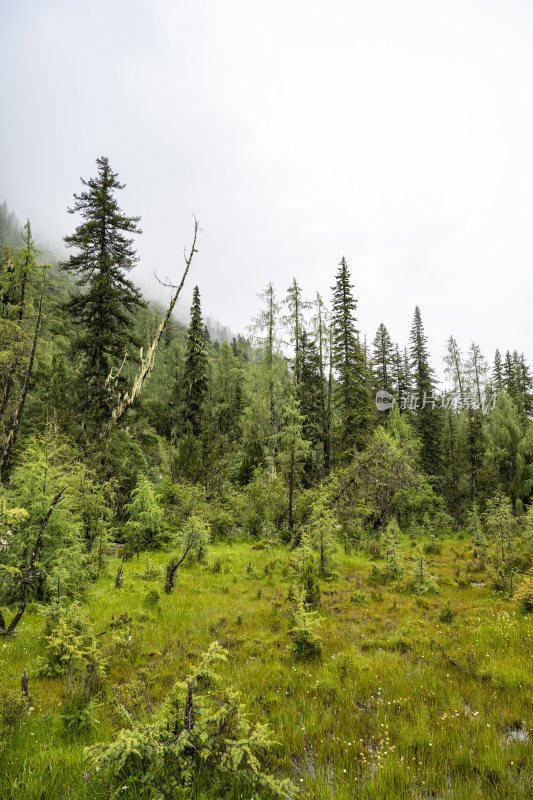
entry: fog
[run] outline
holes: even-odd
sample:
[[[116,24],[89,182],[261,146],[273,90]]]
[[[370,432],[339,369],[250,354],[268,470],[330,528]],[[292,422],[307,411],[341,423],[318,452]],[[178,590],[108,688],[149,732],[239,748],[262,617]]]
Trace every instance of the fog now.
[[[30,217],[41,238],[56,248],[76,222],[66,211],[83,178],[95,175],[95,157],[105,154],[126,185],[119,202],[127,213],[141,215],[140,262],[133,277],[149,296],[162,300],[167,296],[152,275],[174,279],[180,274],[196,214],[203,230],[181,307],[187,308],[194,284],[200,287],[204,313],[242,333],[258,308],[257,294],[271,280],[281,298],[295,276],[310,299],[318,290],[329,303],[336,266],[344,254],[352,271],[361,332],[370,340],[383,320],[395,341],[406,343],[415,304],[420,306],[435,365],[440,371],[445,342],[452,332],[464,350],[474,338],[491,361],[496,347],[523,350],[531,362],[530,301],[532,295],[533,141],[533,4],[511,0],[472,0],[281,2],[135,0],[107,2],[2,0],[0,34],[2,124],[0,128],[0,201],[5,198],[21,220]]]

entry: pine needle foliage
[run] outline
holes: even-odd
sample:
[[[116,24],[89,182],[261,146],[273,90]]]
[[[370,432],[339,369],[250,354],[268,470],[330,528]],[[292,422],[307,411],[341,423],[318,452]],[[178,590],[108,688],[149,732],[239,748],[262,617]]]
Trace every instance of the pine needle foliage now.
[[[296,608],[293,625],[289,632],[292,642],[292,648],[294,657],[300,661],[309,661],[320,660],[322,653],[321,639],[316,629],[321,625],[321,620],[316,610],[309,610],[305,601],[305,593],[302,587],[297,587],[295,594]]]
[[[73,233],[64,237],[65,245],[75,251],[61,267],[77,277],[77,291],[73,293],[65,308],[79,329],[76,348],[82,358],[84,400],[87,411],[93,414],[109,414],[113,403],[112,388],[109,379],[112,369],[122,363],[129,349],[137,349],[140,344],[133,331],[133,313],[146,305],[139,291],[126,276],[138,261],[130,234],[142,233],[138,227],[139,217],[127,217],[119,206],[114,194],[124,188],[111,168],[108,159],[103,156],[97,159],[97,177],[87,180],[81,179],[85,190],[74,196],[74,205],[68,209],[70,214],[80,214],[83,220]],[[116,382],[119,386],[122,376]]]
[[[289,780],[273,777],[263,766],[265,756],[275,744],[268,724],[251,722],[238,692],[223,684],[215,668],[218,663],[227,661],[227,653],[218,642],[213,642],[198,664],[184,680],[176,680],[168,698],[148,722],[130,721],[129,726],[122,729],[113,742],[97,744],[85,750],[94,767],[107,772],[122,782],[127,778],[129,786],[137,786],[140,796],[158,800],[190,798],[192,786],[202,782],[204,790],[216,792],[218,797],[227,796],[232,787],[238,790],[247,785],[264,797],[292,798],[296,791]]]

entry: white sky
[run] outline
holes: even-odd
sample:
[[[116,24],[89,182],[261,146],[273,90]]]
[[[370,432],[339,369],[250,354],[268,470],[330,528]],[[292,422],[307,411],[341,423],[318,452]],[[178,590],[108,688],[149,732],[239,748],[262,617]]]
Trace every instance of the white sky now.
[[[29,215],[42,237],[57,244],[75,223],[65,210],[80,187],[79,176],[93,177],[96,157],[104,153],[127,186],[120,199],[126,213],[141,214],[143,233],[138,245],[142,261],[134,277],[149,295],[160,296],[151,273],[177,277],[192,230],[192,212],[204,228],[184,301],[188,306],[194,283],[199,283],[204,312],[241,331],[258,309],[257,295],[271,279],[281,296],[295,275],[310,298],[318,289],[328,302],[338,261],[344,254],[352,271],[361,331],[371,340],[381,320],[401,345],[406,342],[415,304],[419,303],[437,370],[450,332],[465,350],[473,337],[491,361],[496,347],[524,350],[532,361],[531,315],[533,242],[533,3],[516,0],[338,0],[320,1],[173,0],[0,0],[0,65],[1,69],[0,192],[21,219]]]

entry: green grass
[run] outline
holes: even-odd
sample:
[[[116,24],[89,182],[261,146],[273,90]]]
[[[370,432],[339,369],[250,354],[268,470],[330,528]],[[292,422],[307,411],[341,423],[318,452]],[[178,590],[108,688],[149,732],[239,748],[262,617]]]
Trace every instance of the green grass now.
[[[224,678],[241,692],[252,717],[270,722],[279,743],[269,762],[274,771],[293,778],[305,798],[388,798],[453,799],[528,798],[533,795],[533,748],[509,729],[527,731],[533,726],[533,656],[531,618],[518,613],[511,601],[495,597],[486,586],[456,585],[457,566],[464,578],[468,554],[466,541],[448,541],[438,556],[428,557],[429,570],[438,577],[439,594],[420,598],[400,590],[400,582],[373,587],[369,582],[371,563],[365,555],[338,555],[338,579],[322,585],[322,662],[305,664],[294,661],[288,631],[294,606],[287,598],[291,574],[287,549],[253,550],[245,543],[212,545],[207,564],[179,570],[175,592],[169,596],[162,593],[162,580],[143,579],[147,567],[162,569],[169,555],[157,552],[125,563],[123,589],[114,590],[115,562],[88,593],[87,602],[94,629],[110,657],[107,695],[99,701],[97,730],[76,737],[66,736],[60,717],[64,684],[62,678],[40,678],[37,673],[39,657],[44,647],[43,619],[36,606],[29,608],[14,637],[0,639],[0,689],[18,688],[23,669],[28,669],[32,711],[10,737],[0,758],[0,799],[110,798],[118,784],[108,784],[83,757],[85,745],[112,738],[120,726],[115,699],[144,716],[162,701],[175,677],[183,675],[214,638],[230,651],[228,662],[220,668]],[[148,592],[155,588],[162,594],[157,608],[143,602]],[[402,553],[406,571],[412,566],[413,551],[406,545]],[[439,613],[447,606],[455,613],[451,622],[440,622]],[[127,613],[129,621],[110,629],[111,619]],[[351,602],[351,595],[363,590],[364,602]],[[137,797],[134,787],[123,791],[123,797]],[[200,796],[215,799],[220,795],[205,790]],[[246,572],[250,555],[253,571]],[[219,572],[211,568],[220,559]]]

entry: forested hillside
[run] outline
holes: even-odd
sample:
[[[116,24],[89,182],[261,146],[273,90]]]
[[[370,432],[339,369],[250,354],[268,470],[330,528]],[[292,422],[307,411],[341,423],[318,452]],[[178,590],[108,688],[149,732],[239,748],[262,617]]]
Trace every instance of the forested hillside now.
[[[483,354],[475,340],[463,354],[450,330],[445,365],[432,364],[417,297],[405,311],[405,341],[392,342],[385,319],[374,335],[359,328],[356,264],[323,265],[331,274],[332,296],[305,297],[295,277],[276,288],[264,274],[255,319],[230,341],[218,341],[207,328],[193,259],[203,243],[197,224],[168,293],[175,303],[182,276],[194,290],[188,326],[143,296],[131,279],[142,220],[121,208],[123,186],[106,157],[100,157],[93,176],[76,187],[62,263],[38,250],[30,220],[21,226],[5,202],[0,209],[0,796],[25,798],[320,797],[531,797],[532,765],[528,727],[533,724],[530,611],[533,606],[533,378],[521,350]]]

